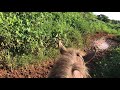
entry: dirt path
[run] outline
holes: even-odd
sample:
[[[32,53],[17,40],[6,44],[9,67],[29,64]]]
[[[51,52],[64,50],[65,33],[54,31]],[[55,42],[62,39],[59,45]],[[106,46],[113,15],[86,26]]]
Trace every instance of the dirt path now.
[[[49,71],[53,66],[53,65],[55,61],[56,60],[47,60],[40,63],[41,64],[31,65],[27,66],[23,68],[24,67],[20,68],[19,68],[16,70],[10,71],[12,70],[5,70],[1,69],[0,72],[0,78],[46,78]]]
[[[93,46],[97,47],[97,51],[95,56],[93,57],[92,61],[87,64],[88,68],[89,66],[90,72],[91,72],[95,70],[95,66],[94,66],[96,62],[100,62],[98,61],[103,59],[102,58],[109,54],[111,48],[114,47],[114,48],[119,46],[120,48],[120,42],[117,38],[116,40],[116,36],[112,35],[112,34],[98,33],[94,35],[89,39],[93,41],[89,42],[91,43],[91,48]]]
[[[51,68],[52,68],[55,61],[56,60],[48,60],[44,61],[40,64],[33,65],[27,66],[24,68],[19,68],[16,70],[12,70],[14,71],[8,70],[0,69],[0,78],[46,78]],[[97,47],[97,51],[95,57],[93,59],[88,65],[89,68],[93,69],[94,67],[93,65],[95,61],[93,60],[98,60],[96,59],[101,58],[101,56],[103,57],[109,50],[109,48],[120,45],[119,41],[114,40],[115,38],[115,36],[109,34],[103,33],[96,33],[96,34],[89,38],[90,43],[89,47],[97,46],[95,47]],[[89,48],[90,49],[85,49],[90,52],[93,50]]]

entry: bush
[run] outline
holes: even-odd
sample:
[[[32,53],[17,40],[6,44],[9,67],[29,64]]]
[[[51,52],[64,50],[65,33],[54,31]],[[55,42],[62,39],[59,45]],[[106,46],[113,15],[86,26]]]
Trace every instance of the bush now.
[[[120,70],[119,72],[120,64],[120,58],[119,60],[120,56],[120,47],[115,48],[111,49],[111,51],[104,57],[100,60],[98,60],[95,64],[95,68],[94,66],[95,70],[93,71],[92,71],[91,75],[93,76],[91,77],[98,78],[119,78],[120,76]]]

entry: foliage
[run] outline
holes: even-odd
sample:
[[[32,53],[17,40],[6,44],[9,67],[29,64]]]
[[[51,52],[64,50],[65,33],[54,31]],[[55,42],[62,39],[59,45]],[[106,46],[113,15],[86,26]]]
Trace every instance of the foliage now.
[[[118,35],[119,30],[113,30],[112,25],[109,25],[102,21],[97,19],[97,16],[90,12],[0,12],[0,60],[4,62],[9,66],[13,65],[12,67],[20,66],[34,62],[35,62],[49,58],[55,58],[58,54],[58,44],[57,46],[58,39],[62,39],[62,40],[67,47],[72,47],[83,48],[84,44],[83,43],[84,37],[89,34],[92,34],[96,32],[102,32],[102,31],[110,33],[117,33]]]
[[[109,22],[110,21],[106,15],[100,14],[99,16],[98,14],[98,19],[105,22]]]
[[[114,78],[112,77],[117,78],[119,78],[120,76],[120,70],[119,72],[120,64],[120,58],[119,60],[120,56],[120,47],[115,48],[111,49],[107,55],[100,60],[98,60],[95,64],[95,70],[91,72],[93,73],[91,73],[94,78]]]

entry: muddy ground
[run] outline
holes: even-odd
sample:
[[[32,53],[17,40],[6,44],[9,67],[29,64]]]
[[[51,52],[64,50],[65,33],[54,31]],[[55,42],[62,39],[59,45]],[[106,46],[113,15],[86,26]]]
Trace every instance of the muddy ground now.
[[[0,69],[0,78],[47,78],[47,76],[51,68],[52,68],[54,63],[55,63],[55,60],[46,60],[44,61],[39,64],[31,65],[24,67],[19,68],[16,70],[12,70]],[[101,33],[97,33],[94,35],[87,38],[90,40],[88,40],[90,44],[89,43],[89,47],[92,47],[90,48],[86,48],[86,50],[88,53],[92,51],[93,51],[92,48],[93,46],[98,45],[99,48],[99,45],[101,45],[101,43],[106,42],[108,43],[109,47],[105,46],[107,47],[103,47],[107,49],[103,49],[103,50],[98,48],[95,56],[92,59],[87,65],[90,69],[90,70],[94,70],[94,65],[93,65],[95,61],[96,60],[102,56],[103,57],[106,53],[107,55],[107,53],[111,47],[120,45],[120,42],[115,39],[116,38],[115,36],[111,34]]]

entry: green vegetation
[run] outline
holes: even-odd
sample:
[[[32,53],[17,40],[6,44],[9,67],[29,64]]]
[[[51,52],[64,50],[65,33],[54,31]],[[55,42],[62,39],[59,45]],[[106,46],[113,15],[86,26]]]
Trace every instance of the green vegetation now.
[[[92,77],[96,78],[100,77],[101,78],[114,78],[112,77],[117,78],[119,78],[120,76],[120,69],[119,71],[120,65],[120,47],[115,48],[111,49],[107,55],[100,60],[97,60],[99,61],[95,63],[95,68],[94,66],[95,70],[93,70],[91,74],[92,76]]]
[[[90,12],[0,12],[0,62],[2,62],[2,64],[1,65],[14,68],[16,67],[25,65],[33,63],[39,62],[43,60],[51,58],[55,58],[58,54],[59,53],[57,47],[58,49],[57,43],[58,39],[62,39],[66,47],[72,47],[83,48],[85,43],[85,37],[89,35],[93,34],[96,32],[104,32],[111,33],[116,35],[120,35],[120,30],[119,25],[120,23],[114,24],[116,23],[107,22],[100,20],[97,16]]]
[[[109,27],[108,33],[109,32],[110,32],[114,34],[116,33],[117,35],[117,32],[119,36],[120,34],[120,21],[118,20],[112,20],[108,19],[108,17],[104,15],[100,14],[102,15],[98,15],[97,18],[97,19],[102,21],[106,23],[107,27]],[[110,30],[111,29],[113,30]]]

